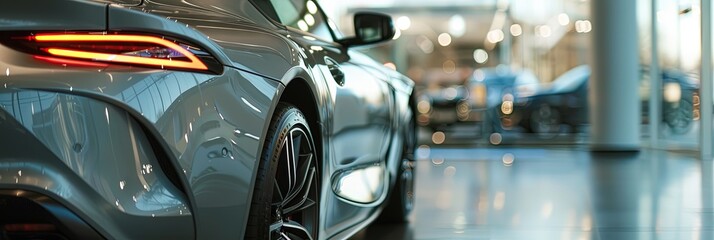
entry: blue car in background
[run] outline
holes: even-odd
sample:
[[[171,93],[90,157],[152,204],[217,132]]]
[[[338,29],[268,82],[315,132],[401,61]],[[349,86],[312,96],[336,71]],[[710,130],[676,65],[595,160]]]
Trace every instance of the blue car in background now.
[[[522,128],[525,132],[541,134],[553,134],[563,132],[579,132],[579,128],[588,123],[588,80],[590,76],[590,68],[584,64],[570,70],[560,76],[548,85],[540,88],[532,93],[517,93],[510,95],[504,94],[503,99],[499,104],[490,107],[489,112],[494,116],[491,120],[493,132],[507,131],[516,128]],[[698,118],[698,111],[695,107],[698,103],[698,83],[690,76],[682,72],[673,70],[662,71],[663,93],[662,118],[665,125],[675,134],[683,134],[689,130],[694,119]],[[644,79],[641,83],[640,95],[642,102],[644,120],[646,124],[649,108],[646,102],[649,98],[648,81]],[[646,69],[642,69],[642,76],[648,76]]]

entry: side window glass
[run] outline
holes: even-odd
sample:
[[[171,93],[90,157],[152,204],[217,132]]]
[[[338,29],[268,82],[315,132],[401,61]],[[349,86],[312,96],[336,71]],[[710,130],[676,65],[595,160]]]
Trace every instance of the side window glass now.
[[[116,4],[126,6],[137,6],[141,4],[141,0],[91,0],[93,1],[103,3]]]
[[[303,31],[311,33],[325,40],[334,41],[328,25],[328,21],[322,16],[324,16],[313,0],[270,0],[270,1],[274,8],[280,22],[288,26],[299,29]]]
[[[244,16],[248,19],[245,21],[250,21],[259,25],[267,27],[274,27],[274,24],[269,21],[264,15],[259,12],[259,10],[248,1],[240,1],[239,0],[240,4],[233,4],[229,6],[224,6],[224,8],[232,12],[236,13],[240,16]],[[214,6],[221,6],[219,5],[211,5]],[[232,3],[231,1],[227,3]],[[235,7],[235,9],[232,8]]]

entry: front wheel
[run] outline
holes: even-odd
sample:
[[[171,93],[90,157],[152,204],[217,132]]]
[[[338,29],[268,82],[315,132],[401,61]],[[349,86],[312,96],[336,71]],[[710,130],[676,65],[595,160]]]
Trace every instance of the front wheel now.
[[[669,127],[673,134],[677,135],[681,135],[687,133],[691,128],[692,123],[693,119],[693,107],[692,103],[683,99],[679,102],[674,104],[670,103],[664,103],[670,105],[665,105],[664,110],[664,121]]]
[[[246,239],[317,239],[319,212],[319,183],[317,163],[313,139],[307,122],[301,111],[292,105],[281,103],[277,107],[269,129],[258,169],[246,234]]]
[[[530,117],[530,130],[538,135],[542,137],[547,137],[554,136],[560,132],[561,123],[562,123],[560,114],[557,109],[550,106],[546,104],[542,104],[534,111],[532,113]]]

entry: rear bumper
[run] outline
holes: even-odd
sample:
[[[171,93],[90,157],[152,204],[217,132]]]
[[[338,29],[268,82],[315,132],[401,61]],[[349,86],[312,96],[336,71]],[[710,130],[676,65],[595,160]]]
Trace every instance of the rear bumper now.
[[[75,214],[63,205],[48,196],[31,191],[16,189],[18,190],[0,190],[0,212],[4,213],[0,217],[0,238],[5,239],[104,239],[97,232]]]

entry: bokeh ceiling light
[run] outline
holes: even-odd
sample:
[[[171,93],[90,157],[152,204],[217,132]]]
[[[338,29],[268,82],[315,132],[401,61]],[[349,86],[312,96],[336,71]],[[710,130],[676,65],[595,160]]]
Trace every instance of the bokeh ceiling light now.
[[[568,15],[566,13],[562,13],[558,15],[558,21],[560,25],[564,26],[569,24],[570,23],[570,19]]]
[[[440,144],[444,143],[445,139],[445,135],[444,132],[439,131],[432,133],[432,142],[436,144]]]
[[[500,42],[504,40],[504,34],[502,30],[500,29],[496,29],[489,31],[489,33],[487,35],[487,40],[492,43],[496,43]]]
[[[446,60],[442,65],[442,67],[444,72],[450,74],[455,72],[456,68],[455,62],[451,60]],[[453,98],[454,97],[450,98],[453,99]]]
[[[303,31],[308,31],[309,29],[309,27],[307,23],[303,20],[299,20],[297,24],[300,30],[301,29]]]
[[[457,38],[462,36],[465,34],[466,30],[466,24],[465,20],[462,15],[457,14],[452,16],[449,20],[448,24],[449,28],[449,32],[452,36]]]
[[[410,28],[411,26],[411,19],[407,16],[402,16],[398,18],[397,19],[396,23],[398,28],[401,30],[406,30]]]
[[[484,71],[480,69],[476,69],[475,71],[474,69],[473,76],[472,74],[474,80],[478,81],[476,82],[481,82],[485,80],[485,75]],[[476,55],[475,52],[474,55]],[[486,56],[487,58],[487,53]],[[476,51],[478,51],[477,49]]]
[[[512,24],[510,27],[510,34],[511,32],[512,36],[517,36],[515,37],[522,35],[522,29],[521,25],[517,24]]]
[[[447,33],[441,33],[438,37],[438,43],[442,46],[448,46],[451,44],[452,40],[451,35],[450,35]]]
[[[552,34],[552,30],[550,26],[546,25],[540,25],[542,26],[537,26],[535,30],[537,34],[541,37],[547,38],[551,36]]]
[[[587,33],[591,31],[592,31],[592,25],[590,21],[588,20],[580,20],[575,22],[575,26],[576,32],[581,33]]]
[[[309,13],[313,14],[317,13],[318,8],[317,8],[316,4],[312,1],[307,1],[306,5]]]
[[[306,14],[303,19],[304,19],[306,23],[310,26],[313,26],[315,24],[315,20],[313,15],[311,14]]]
[[[485,63],[488,59],[488,54],[485,50],[481,49],[476,49],[473,54],[474,59],[477,63],[481,64]]]
[[[417,36],[416,42],[417,46],[425,53],[428,54],[432,53],[434,49],[434,45],[432,41],[426,37],[422,35],[418,37]]]

